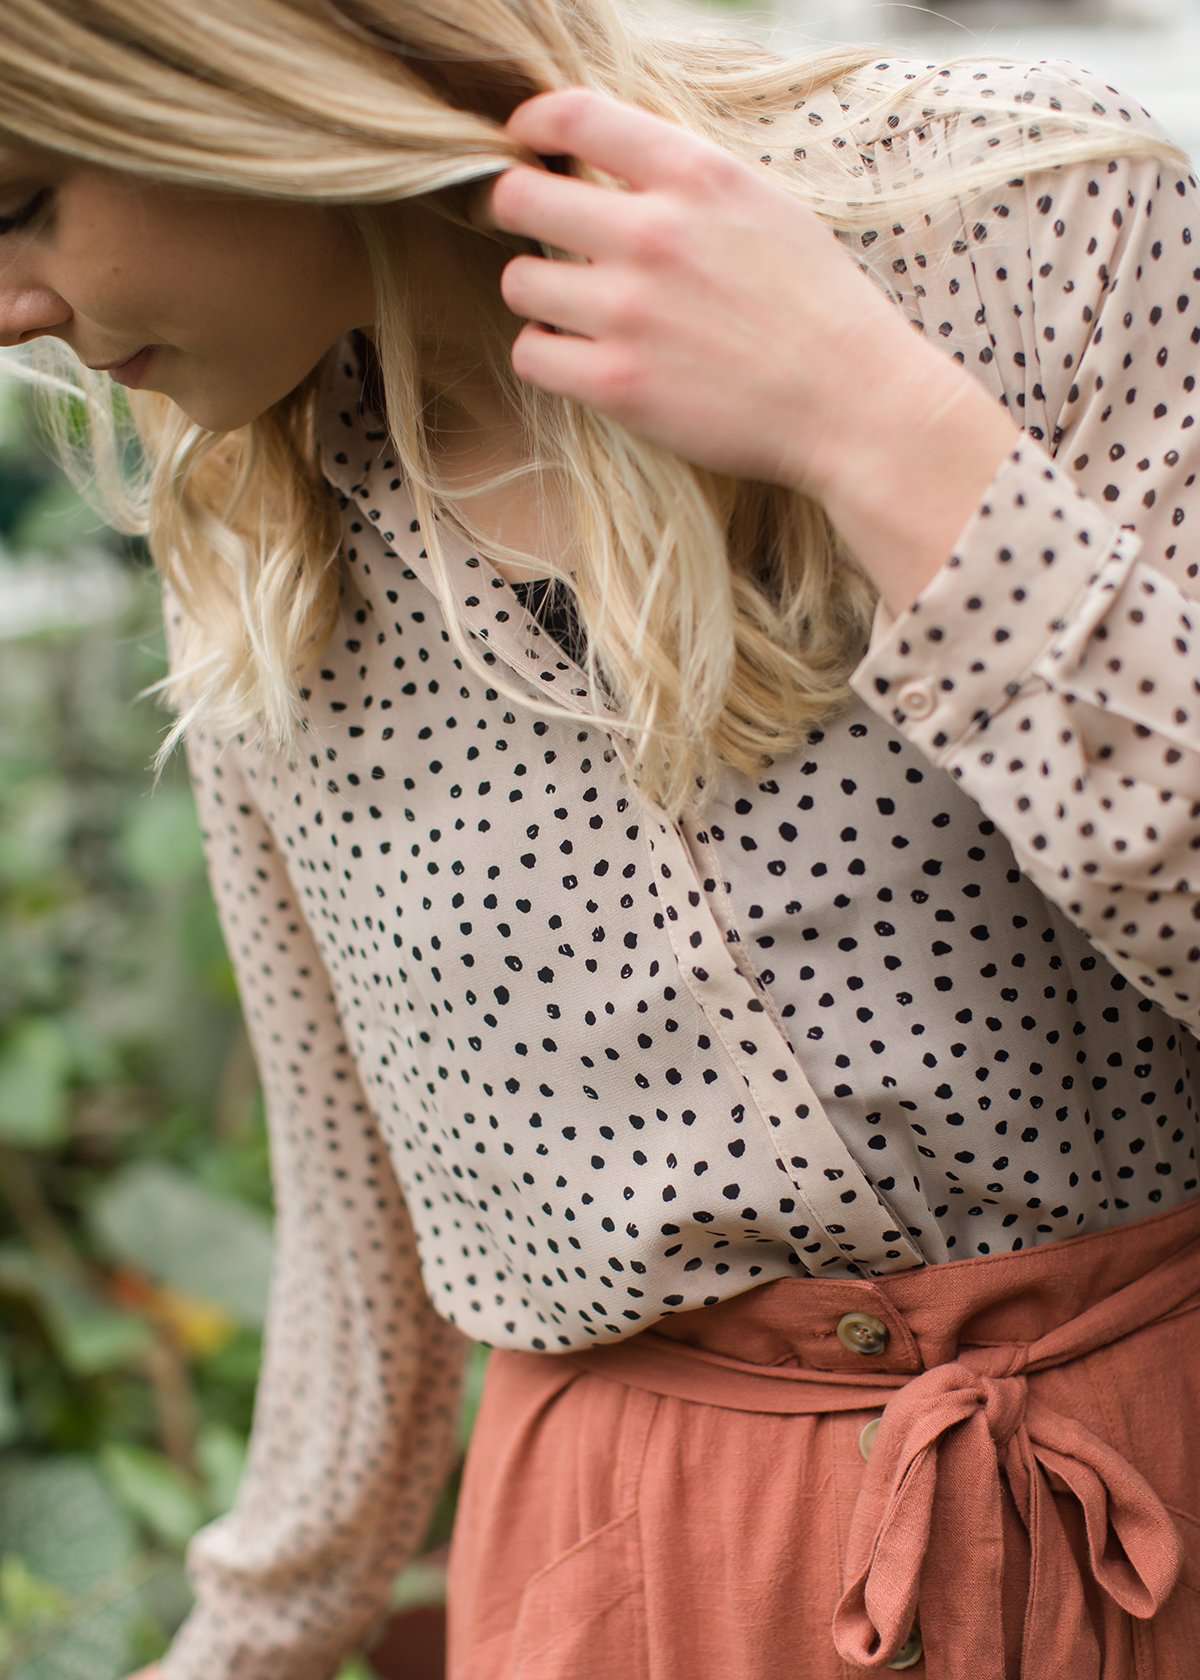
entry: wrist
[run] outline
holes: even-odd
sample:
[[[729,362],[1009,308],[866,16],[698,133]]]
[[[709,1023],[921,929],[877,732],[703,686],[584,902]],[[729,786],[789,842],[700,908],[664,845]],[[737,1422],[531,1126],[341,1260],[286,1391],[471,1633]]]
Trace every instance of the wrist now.
[[[955,542],[983,498],[990,483],[1023,434],[1011,417],[958,363],[943,363],[919,384],[895,382],[907,394],[902,410],[882,419],[875,411],[870,433],[840,453],[838,466],[821,500],[835,528],[876,585],[894,615],[906,610],[953,552]]]

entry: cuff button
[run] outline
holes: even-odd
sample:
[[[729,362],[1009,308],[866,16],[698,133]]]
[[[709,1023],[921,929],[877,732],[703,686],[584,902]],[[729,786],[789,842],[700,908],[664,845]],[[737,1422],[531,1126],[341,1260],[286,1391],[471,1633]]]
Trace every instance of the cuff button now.
[[[907,716],[918,719],[927,718],[934,710],[937,703],[931,680],[924,679],[918,682],[911,682],[901,688],[898,695],[898,703]]]

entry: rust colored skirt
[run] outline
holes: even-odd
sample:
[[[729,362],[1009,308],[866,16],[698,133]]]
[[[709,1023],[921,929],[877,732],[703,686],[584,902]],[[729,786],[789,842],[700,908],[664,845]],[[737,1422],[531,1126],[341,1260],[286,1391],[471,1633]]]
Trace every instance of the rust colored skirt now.
[[[566,1355],[493,1349],[466,1463],[450,1553],[447,1680],[829,1680],[901,1670],[929,1680],[1200,1680],[1200,1198],[1144,1221],[1030,1250],[937,1265],[879,1280],[780,1279],[711,1308],[673,1315],[629,1339]]]

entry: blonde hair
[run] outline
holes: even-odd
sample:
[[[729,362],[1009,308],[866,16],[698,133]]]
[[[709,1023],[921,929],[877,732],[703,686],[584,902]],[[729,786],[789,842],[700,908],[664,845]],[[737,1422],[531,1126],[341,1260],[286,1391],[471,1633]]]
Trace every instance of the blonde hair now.
[[[982,62],[974,53],[933,65],[900,85],[871,73],[887,45],[842,45],[792,57],[685,18],[650,20],[605,0],[205,0],[6,0],[0,30],[0,129],[21,142],[155,180],[342,208],[362,236],[376,291],[377,372],[394,453],[412,494],[449,633],[463,658],[494,690],[543,715],[567,715],[486,664],[460,619],[443,558],[435,510],[479,541],[463,503],[513,477],[511,471],[455,495],[434,470],[425,411],[432,385],[413,330],[419,278],[409,273],[399,229],[413,199],[459,232],[467,278],[478,255],[478,353],[533,471],[557,475],[580,559],[569,575],[554,555],[501,550],[562,580],[587,631],[592,722],[633,737],[635,786],[673,818],[693,814],[723,763],[755,775],[854,698],[847,679],[866,648],[877,592],[817,502],[789,488],[709,472],[643,441],[599,412],[515,376],[494,276],[496,249],[568,255],[515,236],[479,232],[467,218],[468,195],[486,176],[530,157],[502,128],[515,106],[542,89],[588,84],[680,124],[753,163],[767,142],[802,161],[772,177],[848,240],[853,256],[886,288],[896,218],[946,208],[1031,170],[1115,155],[1157,156],[1188,169],[1188,154],[1146,125],[1106,115],[1086,88],[1065,78],[1045,104],[947,85],[947,67]],[[302,675],[327,642],[338,616],[341,515],[318,461],[317,400],[324,359],[295,390],[245,427],[210,433],[158,392],[120,392],[48,336],[33,343],[20,376],[35,380],[38,412],[63,472],[113,529],[146,537],[154,563],[185,611],[173,669],[152,687],[178,715],[154,759],[155,775],[193,724],[292,756],[304,746]],[[920,152],[924,164],[883,190],[862,135],[889,149],[894,136],[953,111],[979,145]],[[799,105],[835,81],[856,93],[844,124],[813,125]]]

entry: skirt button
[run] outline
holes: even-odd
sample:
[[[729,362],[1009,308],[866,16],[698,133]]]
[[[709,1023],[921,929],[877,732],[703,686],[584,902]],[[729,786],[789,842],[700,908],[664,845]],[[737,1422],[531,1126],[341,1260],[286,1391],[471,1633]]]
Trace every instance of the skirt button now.
[[[859,1312],[851,1312],[844,1315],[837,1324],[836,1334],[845,1347],[857,1353],[869,1355],[881,1353],[886,1347],[889,1337],[887,1326],[875,1316]]]
[[[923,1651],[923,1642],[918,1628],[915,1626],[904,1643],[899,1649],[894,1660],[884,1665],[888,1670],[900,1670],[910,1668],[922,1659]]]
[[[880,1415],[869,1420],[861,1430],[858,1440],[859,1450],[864,1460],[869,1458],[874,1439],[882,1419],[882,1413]]]

